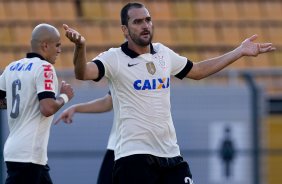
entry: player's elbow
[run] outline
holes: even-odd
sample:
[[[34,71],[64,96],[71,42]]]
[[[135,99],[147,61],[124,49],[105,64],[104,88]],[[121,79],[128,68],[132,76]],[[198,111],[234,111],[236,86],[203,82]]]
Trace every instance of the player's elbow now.
[[[53,113],[45,111],[41,112],[43,116],[48,117],[52,116],[53,114]]]
[[[194,80],[200,80],[205,78],[206,76],[207,78],[207,72],[203,72],[206,71],[202,69],[199,65],[195,64],[194,63],[193,67],[187,75],[186,77]]]
[[[195,80],[200,80],[204,78],[205,78],[205,76],[200,74],[201,73],[196,73],[192,74],[189,74],[185,77]]]
[[[40,111],[43,116],[48,117],[54,115],[62,105],[52,98],[47,98],[40,100]]]
[[[196,75],[192,78],[195,80],[200,80],[206,77],[203,75]]]
[[[41,114],[46,117],[49,117],[55,114],[55,111],[51,108],[47,108],[41,107],[40,110]]]

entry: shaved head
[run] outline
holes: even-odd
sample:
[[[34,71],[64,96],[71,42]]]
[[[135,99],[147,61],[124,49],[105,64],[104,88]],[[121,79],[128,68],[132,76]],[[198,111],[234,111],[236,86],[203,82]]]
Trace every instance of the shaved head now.
[[[40,47],[41,43],[46,42],[50,42],[58,40],[60,38],[60,34],[58,30],[53,26],[48,24],[42,23],[44,24],[40,24],[35,27],[32,32],[31,45],[32,51],[34,51],[38,52],[40,49]]]
[[[38,25],[34,28],[32,32],[31,43],[31,52],[36,53],[40,55],[47,61],[52,64],[55,64],[55,62],[58,56],[61,52],[60,32],[59,34],[59,32],[54,26],[44,23]]]

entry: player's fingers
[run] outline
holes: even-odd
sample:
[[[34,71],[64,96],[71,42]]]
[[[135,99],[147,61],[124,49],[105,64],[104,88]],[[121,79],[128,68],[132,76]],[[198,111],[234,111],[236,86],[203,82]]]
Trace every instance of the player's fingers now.
[[[262,43],[258,45],[261,47],[259,48],[266,48],[273,45],[271,44],[273,43]]]
[[[66,123],[69,124],[73,123],[72,122],[72,120],[73,119],[70,118],[66,119]]]
[[[76,41],[76,37],[77,33],[73,30],[68,29],[65,34],[66,37],[73,42]]]
[[[76,34],[75,37],[76,40],[80,40],[81,39],[81,35],[80,34]]]
[[[70,29],[68,28],[70,27],[66,24],[63,24],[63,28],[66,30]]]
[[[59,118],[55,120],[54,123],[56,125],[60,122],[61,118]]]
[[[66,82],[64,86],[68,88],[71,88],[71,85],[67,83]]]
[[[74,34],[72,33],[77,33],[77,31],[71,28],[66,24],[63,24],[63,28],[64,28],[66,32],[70,33]]]
[[[253,40],[257,39],[258,35],[256,34],[254,35],[253,35],[248,39],[251,41],[255,41]]]
[[[260,47],[259,52],[261,53],[270,52],[268,51],[273,51],[276,49],[270,45],[267,47]]]
[[[67,83],[64,81],[65,80],[61,81],[61,85],[63,86]]]

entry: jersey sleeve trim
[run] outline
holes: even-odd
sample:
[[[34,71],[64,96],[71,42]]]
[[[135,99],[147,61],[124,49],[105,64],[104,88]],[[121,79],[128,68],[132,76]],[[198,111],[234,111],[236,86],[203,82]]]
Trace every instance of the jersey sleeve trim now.
[[[54,92],[46,91],[44,92],[42,92],[38,94],[38,97],[39,101],[43,99],[50,98],[57,99],[55,97],[55,93]]]
[[[103,64],[100,60],[95,60],[91,61],[93,62],[97,65],[99,73],[98,76],[98,78],[93,80],[93,81],[97,82],[101,80],[102,76],[103,78],[105,74],[105,68]]]
[[[192,68],[193,66],[193,62],[191,62],[191,61],[187,59],[187,63],[183,69],[181,70],[183,71],[181,71],[177,74],[174,76],[180,79],[183,79],[189,72]]]

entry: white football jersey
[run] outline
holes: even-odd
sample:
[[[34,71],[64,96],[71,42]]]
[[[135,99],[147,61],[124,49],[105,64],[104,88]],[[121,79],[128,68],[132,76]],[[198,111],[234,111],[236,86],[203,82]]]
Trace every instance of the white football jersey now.
[[[94,59],[99,69],[100,75],[104,75],[108,78],[113,100],[113,104],[115,115],[115,120],[114,125],[116,135],[115,160],[129,155],[138,154],[149,154],[161,157],[172,157],[179,156],[180,152],[171,115],[170,94],[170,76],[174,75],[182,79],[189,72],[193,65],[187,58],[180,56],[160,43],[151,44],[151,53],[139,55],[128,48],[127,43],[118,48],[113,48],[101,54]]]
[[[45,98],[55,97],[57,95],[58,85],[57,77],[53,65],[46,61],[39,55],[29,52],[28,57],[11,63],[6,67],[0,78],[0,90],[5,91],[7,100],[7,112],[9,128],[10,131],[4,147],[4,161],[21,162],[29,162],[37,164],[44,165],[47,163],[47,146],[49,137],[50,127],[54,116],[46,117],[40,113],[38,94],[42,94],[42,99]]]
[[[115,149],[116,141],[116,135],[115,131],[116,133],[115,128],[115,121],[113,121],[113,123],[110,133],[107,145],[107,149],[109,150],[113,150]]]
[[[116,113],[114,110],[114,115],[113,122],[109,137],[107,145],[107,149],[109,150],[113,150],[115,149],[116,141],[116,127],[115,129],[116,121]],[[112,94],[110,93],[109,93],[110,95]]]

